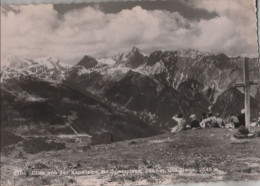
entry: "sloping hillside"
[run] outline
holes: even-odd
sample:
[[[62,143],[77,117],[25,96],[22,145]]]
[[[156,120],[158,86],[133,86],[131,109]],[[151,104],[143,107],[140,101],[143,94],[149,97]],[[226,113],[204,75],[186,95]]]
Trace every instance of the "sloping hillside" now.
[[[229,114],[239,115],[244,107],[244,94],[240,92],[237,88],[231,88],[221,94],[211,108],[214,113],[220,113],[220,114],[223,118],[227,118],[231,115]],[[259,106],[259,100],[252,97],[251,97],[250,101],[251,113],[251,119],[257,119],[258,117],[260,107]]]
[[[199,114],[208,110],[207,105],[208,104],[200,103],[193,99],[193,97],[188,97],[181,92],[176,90],[168,84],[167,80],[160,77],[146,76],[130,70],[122,80],[115,83],[108,89],[104,95],[107,99],[117,104],[122,105],[130,110],[133,110],[139,112],[146,111],[156,115],[159,117],[161,122],[167,126],[172,123],[172,116],[177,113],[180,112],[184,113],[184,118],[189,118],[190,114],[194,113]]]
[[[63,130],[56,129],[55,133],[74,133],[69,129],[68,125],[70,125],[79,133],[86,133],[94,136],[103,135],[106,133],[112,136],[112,141],[100,141],[100,143],[108,143],[121,140],[150,136],[158,133],[147,124],[139,119],[134,115],[109,106],[109,105],[103,103],[92,94],[85,92],[83,93],[61,84],[52,83],[32,78],[28,78],[18,80],[14,79],[10,79],[7,83],[3,84],[1,93],[2,99],[2,112],[2,129],[7,129],[10,131],[15,131],[18,133],[31,133],[29,134],[51,132],[50,127],[63,126]]]

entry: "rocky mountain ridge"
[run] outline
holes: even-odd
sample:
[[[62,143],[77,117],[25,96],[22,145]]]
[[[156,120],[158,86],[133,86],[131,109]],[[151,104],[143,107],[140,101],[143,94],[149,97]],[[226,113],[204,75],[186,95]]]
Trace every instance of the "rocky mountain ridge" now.
[[[233,110],[223,108],[232,105],[236,105],[233,100],[240,100],[243,93],[239,90],[233,87],[237,83],[243,83],[243,57],[230,58],[224,54],[211,54],[194,50],[156,51],[148,55],[143,55],[139,48],[133,47],[130,51],[110,57],[96,59],[90,56],[85,56],[75,65],[70,67],[64,66],[57,59],[49,58],[33,60],[14,58],[10,60],[10,65],[2,68],[2,81],[9,79],[31,76],[50,82],[55,81],[85,93],[90,93],[105,101],[110,105],[114,104],[119,108],[128,112],[139,113],[138,117],[144,116],[150,118],[147,122],[151,123],[155,123],[164,130],[168,130],[175,124],[170,118],[176,114],[182,112],[188,121],[190,114],[195,113],[199,118],[202,112],[207,112],[211,109],[214,112],[219,112],[223,118],[227,118],[231,112],[238,115],[243,106],[243,99],[237,104],[239,108]],[[257,68],[257,59],[250,59],[250,68]],[[251,88],[251,96],[256,97],[259,93],[255,86]],[[256,111],[259,107],[257,102],[252,109]],[[230,98],[226,101],[227,105],[223,104],[223,98]],[[253,101],[258,101],[258,99],[253,98]]]

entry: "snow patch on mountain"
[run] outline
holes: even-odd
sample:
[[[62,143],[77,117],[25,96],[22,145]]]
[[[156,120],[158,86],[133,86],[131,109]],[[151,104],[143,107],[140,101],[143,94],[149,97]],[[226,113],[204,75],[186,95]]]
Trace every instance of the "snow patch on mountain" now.
[[[98,58],[97,61],[102,64],[109,65],[107,66],[111,66],[115,65],[116,61],[113,57],[108,57],[104,58]]]
[[[192,49],[179,49],[181,50],[177,50],[177,56],[180,57],[186,57],[194,59],[197,59],[199,57],[213,55],[207,52],[203,52]]]
[[[18,78],[18,79],[22,77],[30,76],[34,77],[51,81],[59,81],[65,78],[65,74],[67,70],[72,66],[61,62],[60,61],[60,60],[56,58],[52,57],[46,57],[30,59],[24,58],[20,58],[16,56],[3,56],[1,59],[1,66],[2,64],[1,73],[1,81],[12,78]]]
[[[157,62],[155,65],[151,66],[143,65],[136,69],[135,71],[145,75],[154,74],[159,74],[165,71],[167,71],[167,68],[166,68],[164,63],[161,61]]]

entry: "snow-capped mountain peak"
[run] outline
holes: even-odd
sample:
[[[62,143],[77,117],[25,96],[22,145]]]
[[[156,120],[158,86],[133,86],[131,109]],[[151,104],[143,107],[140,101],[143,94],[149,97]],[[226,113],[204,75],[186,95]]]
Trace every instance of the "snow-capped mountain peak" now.
[[[23,59],[16,56],[12,56],[10,55],[8,56],[2,56],[1,59],[1,67],[6,68],[4,67],[17,68],[23,68],[31,64],[26,60]]]
[[[61,60],[58,59],[53,57],[31,58],[20,58],[16,56],[3,56],[1,61],[2,67],[1,71],[2,75],[2,80],[8,79],[11,78],[18,78],[27,76],[31,76],[36,77],[41,79],[54,80],[60,80],[64,78],[65,77],[65,73],[70,67],[70,65],[65,64],[59,61]]]
[[[137,68],[144,63],[145,56],[143,55],[137,47],[133,47],[129,52],[118,54],[115,58],[116,63],[115,65],[117,66],[122,65],[126,67],[135,68],[133,69]]]
[[[98,63],[96,59],[90,56],[85,55],[79,62],[76,66],[80,66],[85,68],[88,69],[95,67]]]

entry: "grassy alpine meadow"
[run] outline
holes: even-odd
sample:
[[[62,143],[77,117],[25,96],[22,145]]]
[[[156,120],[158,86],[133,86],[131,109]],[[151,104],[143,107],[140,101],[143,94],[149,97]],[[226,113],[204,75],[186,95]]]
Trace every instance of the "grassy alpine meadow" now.
[[[76,136],[70,135],[37,137],[29,136],[24,136],[22,140],[15,144],[2,147],[1,156],[1,185],[56,185],[95,185],[106,184],[110,185],[125,184],[143,185],[144,184],[165,184],[185,182],[203,182],[260,180],[260,137],[248,139],[237,139],[233,137],[237,130],[233,129],[212,129],[188,130],[173,134],[165,134],[147,138],[142,138],[109,144],[92,145],[88,136]],[[30,152],[30,144],[34,147],[40,145],[36,150]],[[260,127],[252,129],[256,131],[260,130]]]

